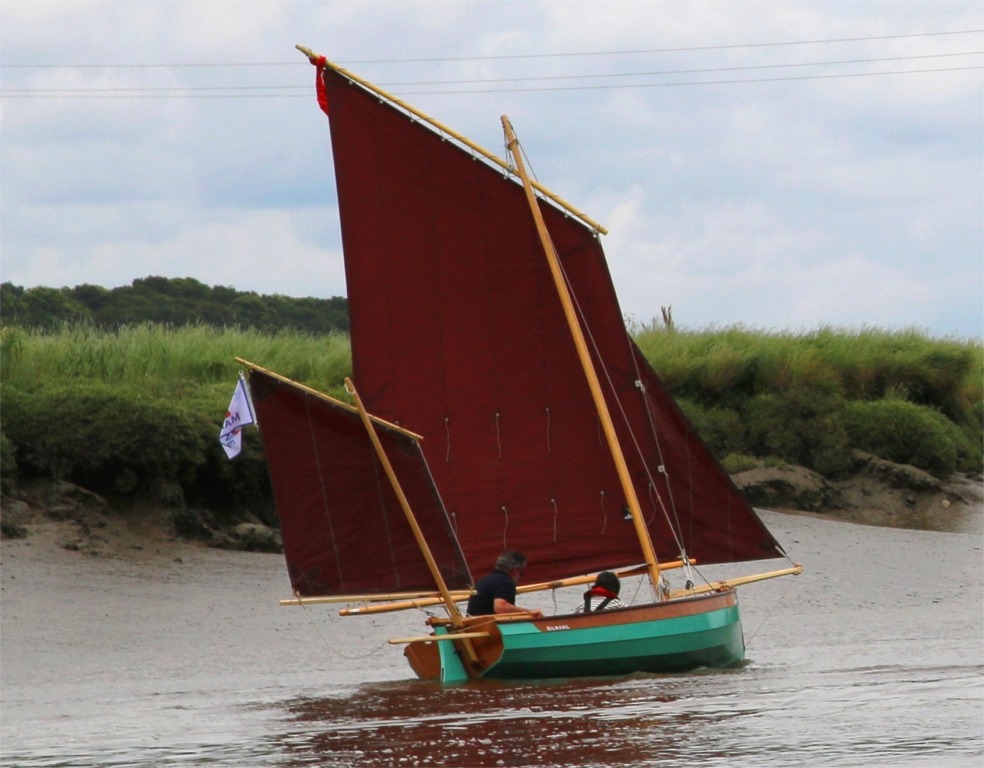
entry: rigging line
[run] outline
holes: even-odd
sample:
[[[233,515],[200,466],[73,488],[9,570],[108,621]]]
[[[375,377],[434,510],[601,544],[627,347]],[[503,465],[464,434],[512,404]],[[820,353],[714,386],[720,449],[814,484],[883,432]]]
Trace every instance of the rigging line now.
[[[378,645],[366,653],[359,655],[351,655],[344,653],[332,644],[326,635],[322,633],[320,628],[314,620],[309,608],[302,600],[300,604],[303,610],[308,613],[311,626],[314,627],[316,633],[324,644],[331,651],[338,656],[350,660],[357,660],[367,658],[377,653],[385,647],[388,641],[384,640]],[[295,591],[295,596],[299,596]]]
[[[638,599],[640,591],[643,585],[644,580],[640,579],[636,579],[636,588],[634,593],[631,599],[628,604],[631,605],[635,604]]]
[[[385,488],[395,490],[387,478],[385,469],[380,459],[370,445],[367,452],[372,460],[371,464],[374,481],[374,489],[381,520],[378,525],[381,529],[389,555],[390,565],[399,585],[400,579],[399,558],[394,546],[394,539],[389,517],[389,510],[386,501]],[[399,500],[397,496],[397,509],[399,509]],[[381,554],[377,558],[382,559]]]
[[[392,64],[537,59],[549,59],[569,57],[585,57],[687,52],[828,44],[952,36],[982,33],[984,29],[970,29],[888,35],[773,42],[638,49],[547,53],[535,54],[512,54],[477,56],[406,58],[396,59],[355,59],[344,62],[346,66],[370,64]],[[222,68],[304,66],[296,60],[279,62],[245,62],[151,63],[39,64],[16,63],[12,64],[0,64],[0,69],[71,69],[94,68]]]
[[[650,484],[655,490],[655,484],[651,471],[627,416],[623,405],[602,357],[598,346],[562,263],[558,261],[560,269],[586,338],[590,343],[613,398],[617,405],[626,429],[632,441],[636,454],[640,459]],[[677,526],[671,519],[661,494],[656,489],[656,497],[662,510],[668,526],[673,536],[678,551],[683,552],[684,548],[678,529],[679,521],[674,508],[674,516],[677,520]]]
[[[846,73],[822,75],[804,75],[769,78],[756,78],[650,83],[614,84],[528,88],[489,88],[409,91],[402,96],[443,95],[469,95],[493,93],[544,93],[566,91],[648,89],[653,88],[753,84],[763,83],[874,77],[971,71],[984,69],[984,65],[863,73]],[[242,94],[226,93],[206,94],[186,93],[187,89],[173,93],[147,93],[145,89],[133,89],[133,93],[117,94],[79,94],[69,88],[57,93],[39,92],[35,90],[21,93],[14,93],[8,90],[0,90],[0,98],[5,99],[155,99],[174,98],[197,99],[289,99],[310,98],[309,94],[275,93]]]
[[[679,511],[676,504],[669,473],[666,469],[666,464],[656,421],[648,400],[638,361],[635,352],[642,353],[634,343],[626,330],[626,343],[636,376],[636,381],[640,392],[650,431],[656,446],[659,461],[658,470],[665,477],[667,493],[669,497],[670,512],[675,522],[675,527],[671,523],[671,528],[676,536],[678,531],[682,537],[682,528],[679,517]],[[654,481],[650,473],[650,484],[655,492],[658,499],[662,502],[662,498],[655,486]],[[682,555],[684,551],[682,543],[678,537],[676,542]],[[649,470],[648,463],[644,461],[648,474]],[[641,453],[641,448],[637,446],[637,450]]]
[[[795,579],[789,579],[783,592],[774,602],[772,606],[745,641],[746,650],[773,614],[786,599],[793,586]]]
[[[329,510],[327,490],[314,427],[314,420],[312,419],[310,406],[311,396],[305,391],[304,396],[304,402],[312,448],[318,469],[317,475],[321,494],[322,506],[327,524],[335,560],[335,564],[339,583],[344,588],[345,579],[341,569],[341,559],[339,555],[338,546],[332,520]]]

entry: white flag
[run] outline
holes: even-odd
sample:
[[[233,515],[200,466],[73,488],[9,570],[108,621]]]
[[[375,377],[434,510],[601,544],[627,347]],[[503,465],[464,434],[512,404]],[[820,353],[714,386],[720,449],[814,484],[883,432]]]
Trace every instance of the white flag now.
[[[242,427],[255,423],[252,405],[248,393],[244,377],[241,373],[223,423],[219,438],[221,444],[230,460],[240,453],[242,444]]]

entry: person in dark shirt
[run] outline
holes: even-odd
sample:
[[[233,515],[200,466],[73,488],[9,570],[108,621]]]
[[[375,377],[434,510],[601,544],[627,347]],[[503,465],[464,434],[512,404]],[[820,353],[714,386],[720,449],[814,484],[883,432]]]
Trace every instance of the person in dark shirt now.
[[[479,580],[475,585],[476,593],[469,598],[467,612],[469,616],[518,613],[529,613],[535,618],[542,618],[542,611],[538,609],[525,609],[515,605],[517,581],[526,565],[526,557],[521,553],[514,550],[506,550],[498,558],[492,573]]]

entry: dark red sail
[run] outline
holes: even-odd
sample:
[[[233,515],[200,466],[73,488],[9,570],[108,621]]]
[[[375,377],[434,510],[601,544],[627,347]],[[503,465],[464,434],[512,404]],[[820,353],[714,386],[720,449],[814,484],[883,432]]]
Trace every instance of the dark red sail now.
[[[522,549],[531,561],[527,578],[539,581],[639,562],[643,559],[634,527],[622,514],[626,503],[524,194],[515,180],[384,99],[330,69],[324,69],[350,306],[355,381],[370,411],[423,435],[431,468],[470,566],[480,570],[490,567],[503,547]],[[780,556],[780,548],[693,431],[628,336],[600,243],[594,232],[553,205],[540,204],[581,318],[659,558],[676,560],[682,549],[702,564]]]
[[[434,591],[437,587],[358,413],[331,399],[270,373],[251,369],[249,380],[271,477],[292,589],[301,596]],[[376,432],[449,588],[470,588],[471,579],[417,442],[403,432],[379,426]]]

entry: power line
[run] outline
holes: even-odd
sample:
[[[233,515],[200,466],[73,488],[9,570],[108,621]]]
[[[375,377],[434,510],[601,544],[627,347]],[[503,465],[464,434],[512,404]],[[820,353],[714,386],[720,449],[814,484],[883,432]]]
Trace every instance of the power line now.
[[[611,89],[616,90],[630,89],[741,84],[890,76],[982,70],[984,65],[862,73],[843,73],[812,75],[801,75],[784,77],[650,83],[616,84],[520,88],[505,88],[411,91],[400,95],[449,95],[491,93],[514,93]],[[159,93],[154,89],[132,89],[123,93],[84,93],[77,95],[72,92],[48,94],[0,92],[1,98],[82,99],[134,99],[167,98],[227,99],[240,98],[310,98],[309,94],[269,93],[259,94],[242,94],[226,93],[204,94],[188,93],[191,88],[176,88],[173,92]],[[301,88],[305,86],[270,87],[279,90]]]
[[[532,76],[509,78],[481,78],[462,80],[448,80],[381,82],[380,87],[417,86],[436,86],[495,83],[626,78],[649,76],[662,76],[686,74],[697,74],[838,65],[877,63],[931,59],[984,54],[984,50],[937,54],[858,59],[743,66],[614,73],[547,76]],[[97,93],[130,92],[214,91],[271,90],[309,90],[309,84],[304,85],[188,86],[155,87],[47,88],[1,89],[1,94],[36,93]]]
[[[418,59],[387,59],[352,61],[349,64],[367,64],[394,63],[474,61],[592,56],[632,55],[658,53],[690,52],[755,48],[858,42],[982,33],[984,29],[968,30],[845,38],[740,44],[662,48],[630,50],[508,55],[473,57],[422,58]]]
[[[409,81],[380,83],[380,86],[451,85],[492,82],[516,82],[611,78],[673,75],[774,69],[853,64],[930,59],[984,54],[984,50],[949,53],[862,59],[834,60],[809,62],[689,69],[662,70],[656,71],[601,74],[513,77],[515,78],[488,78],[464,80]]]
[[[540,59],[574,57],[609,56],[706,51],[857,42],[950,36],[983,33],[984,29],[913,33],[889,35],[755,43],[625,50],[594,51],[478,56],[349,60],[345,65],[384,64],[405,64],[410,63]],[[24,63],[6,64],[0,63],[0,68],[9,69],[153,68],[267,67],[294,66],[301,64],[302,60],[298,59],[290,62],[217,62],[154,64],[149,63],[95,64],[28,64]]]

